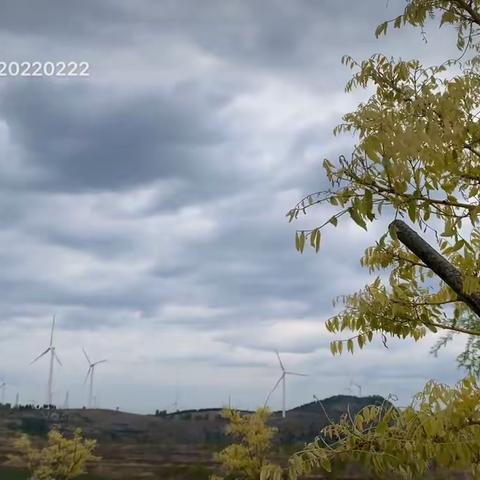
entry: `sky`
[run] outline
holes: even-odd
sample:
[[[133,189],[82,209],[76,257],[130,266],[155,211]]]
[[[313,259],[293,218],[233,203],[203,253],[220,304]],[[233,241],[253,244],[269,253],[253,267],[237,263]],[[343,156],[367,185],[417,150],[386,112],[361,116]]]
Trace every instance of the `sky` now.
[[[402,28],[377,41],[373,33],[377,24],[402,12],[404,0],[261,0],[166,0],[44,1],[4,0],[0,20],[0,61],[89,62],[89,77],[0,77],[0,374],[7,383],[6,401],[13,401],[18,391],[21,402],[45,402],[48,362],[46,356],[30,366],[32,359],[47,348],[52,314],[56,315],[55,345],[63,366],[54,371],[54,401],[60,406],[69,390],[71,407],[85,405],[87,363],[82,353],[83,346],[93,360],[108,359],[95,372],[96,405],[147,414],[162,409],[215,407],[231,402],[237,408],[260,407],[281,373],[273,350],[278,349],[288,369],[309,375],[287,379],[287,408],[336,394],[359,393],[352,381],[362,386],[362,394],[396,395],[402,405],[430,378],[452,384],[464,374],[456,368],[455,357],[462,349],[464,339],[457,339],[435,359],[429,352],[434,336],[417,343],[391,340],[387,351],[379,339],[354,356],[332,357],[328,346],[333,337],[323,325],[334,312],[332,298],[358,290],[372,277],[358,265],[364,249],[385,232],[389,217],[375,223],[367,233],[347,219],[324,233],[320,252],[296,253],[293,234],[297,226],[314,226],[331,215],[329,208],[319,208],[293,226],[284,215],[302,196],[325,185],[321,161],[351,152],[355,139],[349,136],[333,137],[332,128],[370,92],[344,93],[350,73],[339,61],[344,53],[360,60],[378,52],[435,63],[454,55],[452,32],[428,26],[426,44],[418,30]],[[281,407],[280,391],[269,401],[273,410]]]

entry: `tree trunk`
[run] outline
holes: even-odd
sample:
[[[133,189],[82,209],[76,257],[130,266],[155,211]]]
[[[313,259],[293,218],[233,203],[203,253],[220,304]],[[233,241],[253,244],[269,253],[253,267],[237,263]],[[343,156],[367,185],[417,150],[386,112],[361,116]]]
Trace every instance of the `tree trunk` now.
[[[400,220],[394,220],[388,227],[394,230],[399,241],[404,245],[443,280],[458,296],[458,298],[464,302],[480,317],[480,294],[476,293],[468,294],[463,291],[463,276],[461,272],[424,240],[412,229],[404,222]]]

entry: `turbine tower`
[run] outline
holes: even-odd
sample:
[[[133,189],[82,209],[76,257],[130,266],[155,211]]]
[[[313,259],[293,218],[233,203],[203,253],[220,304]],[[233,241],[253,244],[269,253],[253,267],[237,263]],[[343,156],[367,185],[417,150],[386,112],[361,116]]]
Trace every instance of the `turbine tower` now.
[[[353,387],[356,387],[358,390],[358,396],[361,397],[362,395],[362,386],[354,381],[355,380],[351,379],[350,382],[349,386],[345,388],[350,394],[351,396],[353,393]]]
[[[69,409],[69,391],[67,391],[66,394],[64,402],[63,407],[64,410]]]
[[[267,406],[269,399],[272,394],[277,388],[280,383],[282,383],[282,417],[285,418],[286,416],[286,376],[289,375],[301,376],[305,377],[309,375],[288,371],[286,370],[280,357],[279,352],[275,350],[282,372],[281,376],[275,384],[273,388],[269,393],[267,397],[265,402],[265,406]]]
[[[354,386],[356,386],[358,390],[358,394],[360,398],[362,395],[362,386],[360,384],[354,383]]]
[[[1,403],[2,405],[5,404],[5,397],[6,385],[7,385],[5,381],[2,380],[0,383],[1,395]]]
[[[83,352],[87,361],[89,365],[89,366],[86,377],[85,376],[84,384],[86,383],[90,376],[89,394],[88,399],[88,408],[92,408],[93,404],[93,387],[95,367],[99,364],[104,363],[107,361],[105,359],[96,362],[92,362],[88,356],[86,352],[85,348],[83,348]]]
[[[176,412],[179,411],[179,401],[180,395],[178,389],[176,389],[175,392],[175,401],[166,409],[168,410],[172,409],[172,412]]]
[[[55,359],[61,367],[62,364],[55,350],[56,350],[53,342],[55,323],[55,315],[53,316],[51,334],[49,347],[32,361],[31,364],[35,363],[35,362],[48,353],[50,353],[50,361],[49,374],[47,388],[47,405],[53,405],[53,384],[54,362]]]

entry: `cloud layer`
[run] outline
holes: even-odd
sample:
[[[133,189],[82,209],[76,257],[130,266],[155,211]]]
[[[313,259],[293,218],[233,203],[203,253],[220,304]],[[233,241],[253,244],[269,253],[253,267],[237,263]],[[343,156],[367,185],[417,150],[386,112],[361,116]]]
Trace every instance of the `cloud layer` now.
[[[234,404],[248,409],[260,405],[279,374],[273,349],[280,349],[289,368],[309,373],[308,379],[292,379],[288,395],[289,406],[345,391],[352,378],[363,385],[363,393],[397,394],[403,402],[429,377],[451,382],[460,376],[453,359],[463,345],[459,342],[437,360],[428,355],[429,340],[418,345],[394,341],[389,352],[376,343],[355,358],[332,358],[327,347],[331,338],[322,324],[332,313],[331,298],[360,288],[369,277],[357,264],[363,249],[385,230],[380,223],[367,234],[348,222],[326,235],[321,254],[296,254],[292,240],[294,227],[285,221],[285,212],[304,194],[323,185],[321,160],[351,150],[354,138],[332,138],[332,127],[369,92],[345,95],[342,88],[349,75],[338,61],[345,52],[361,58],[383,49],[387,54],[421,57],[429,63],[448,56],[448,38],[432,29],[428,45],[413,29],[395,33],[380,42],[373,38],[375,24],[400,12],[404,2],[373,1],[371,10],[351,1],[170,1],[66,2],[50,0],[44,4],[14,0],[4,2],[0,24],[1,60],[82,60],[90,62],[90,78],[2,78],[0,82],[0,215],[1,298],[0,374],[7,380],[10,401],[18,390],[23,401],[44,401],[47,366],[43,361],[29,367],[29,362],[47,346],[51,314],[58,317],[57,348],[65,366],[56,372],[55,399],[60,405],[67,389],[74,406],[86,403],[82,381],[88,367],[80,349],[84,345],[92,358],[109,358],[97,373],[97,402],[102,406],[148,412],[171,405],[178,394],[180,407],[223,405],[231,395]],[[302,222],[313,224],[330,213],[319,210]],[[278,408],[280,399],[273,397],[271,407]]]

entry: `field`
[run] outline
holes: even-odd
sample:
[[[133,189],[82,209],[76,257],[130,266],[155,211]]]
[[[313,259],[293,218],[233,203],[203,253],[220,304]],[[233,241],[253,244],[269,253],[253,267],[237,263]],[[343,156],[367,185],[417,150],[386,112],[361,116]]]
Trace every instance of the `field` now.
[[[19,471],[18,470],[5,467],[0,467],[0,480],[28,480],[27,474]],[[85,475],[77,478],[80,480],[110,480],[105,477],[101,477],[93,475]]]

